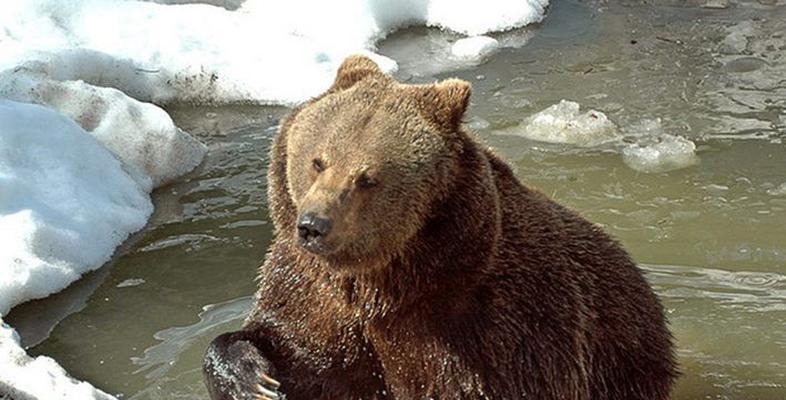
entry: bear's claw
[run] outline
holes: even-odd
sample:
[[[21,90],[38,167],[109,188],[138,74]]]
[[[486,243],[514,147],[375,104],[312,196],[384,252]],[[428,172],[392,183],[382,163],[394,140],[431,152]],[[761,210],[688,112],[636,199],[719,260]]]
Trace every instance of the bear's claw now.
[[[273,387],[274,389],[278,389],[280,386],[280,382],[272,378],[268,375],[264,373],[262,375],[261,373],[261,378],[265,384],[266,384]]]
[[[263,398],[271,400],[278,400],[279,398],[278,393],[275,392],[261,385],[257,385],[257,391],[261,394]]]
[[[211,342],[206,353],[203,368],[206,383],[211,399],[216,400],[284,400],[285,396],[279,392],[280,382],[272,378],[271,364],[253,343],[245,339],[244,332],[231,332],[219,336]]]

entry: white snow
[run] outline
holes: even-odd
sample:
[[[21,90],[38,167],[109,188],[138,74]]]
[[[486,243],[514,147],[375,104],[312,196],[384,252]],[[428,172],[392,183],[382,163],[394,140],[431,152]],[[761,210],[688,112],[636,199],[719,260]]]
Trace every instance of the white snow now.
[[[0,317],[17,304],[59,291],[88,271],[98,268],[110,258],[116,247],[131,233],[143,227],[153,208],[148,195],[152,187],[153,177],[147,174],[144,164],[123,164],[97,139],[67,117],[42,106],[0,99],[0,229],[0,268]],[[93,399],[112,398],[87,384],[74,381],[51,359],[44,357],[30,359],[21,348],[18,340],[7,326],[0,328],[0,392],[15,398],[54,398]],[[115,126],[113,131],[101,131],[102,120],[95,119],[96,132],[102,133],[102,141],[110,144],[120,140],[132,154],[136,145],[133,138],[144,136],[147,132],[133,130],[134,126]],[[79,115],[79,103],[67,103],[75,115]],[[64,91],[61,95],[87,95],[83,93]],[[42,95],[42,99],[57,99],[57,96]],[[100,110],[101,102],[92,104]]]
[[[80,80],[99,86],[112,86],[138,99],[162,104],[174,101],[209,102],[245,102],[289,104],[299,102],[319,93],[329,85],[340,62],[351,53],[368,53],[387,70],[395,69],[395,62],[373,53],[376,42],[398,28],[409,25],[429,25],[472,36],[507,30],[542,20],[548,0],[409,0],[392,2],[349,0],[332,2],[248,0],[236,11],[205,4],[170,5],[126,0],[88,0],[64,2],[59,0],[30,0],[5,4],[0,21],[0,70],[26,64],[58,80]]]
[[[56,110],[75,121],[111,151],[123,164],[124,169],[147,191],[167,183],[189,171],[199,164],[206,149],[195,139],[179,130],[165,111],[154,105],[137,101],[116,89],[89,85],[82,81],[60,81],[49,79],[41,72],[30,72],[24,69],[0,72],[0,98],[43,105]]]
[[[115,398],[84,382],[79,382],[68,376],[65,370],[49,357],[41,356],[34,358],[29,357],[21,346],[19,338],[15,331],[0,319],[0,399],[7,395],[10,399],[19,400],[44,399],[85,399],[108,400]]]
[[[3,96],[40,103],[61,110],[63,115],[43,106],[0,99],[0,244],[0,317],[17,304],[58,292],[86,272],[97,268],[107,262],[117,246],[131,234],[144,226],[153,209],[149,194],[153,187],[167,182],[195,167],[202,159],[206,148],[188,135],[178,130],[164,111],[152,105],[140,103],[113,89],[92,87],[81,82],[37,81],[27,76],[10,77],[6,74],[0,77],[0,92]],[[110,398],[85,383],[74,383],[52,359],[39,357],[31,361],[7,334],[0,341],[0,393],[37,398],[59,397],[79,399]]]
[[[615,124],[609,120],[607,116],[599,111],[591,110],[581,113],[579,103],[562,99],[561,101],[526,119],[519,125],[513,128],[499,132],[499,133],[516,135],[543,142],[572,144],[584,147],[590,147],[617,140],[621,137]]]
[[[451,48],[452,55],[458,59],[478,61],[483,60],[497,50],[500,46],[499,42],[495,39],[487,36],[472,36],[474,37],[464,38],[456,41]]]
[[[101,143],[68,118],[41,106],[0,100],[0,228],[0,266],[4,267],[0,279],[0,315],[7,313],[12,306],[28,300],[43,297],[62,289],[85,272],[97,268],[107,261],[116,247],[131,233],[143,227],[153,208],[148,196],[150,185],[143,187]]]

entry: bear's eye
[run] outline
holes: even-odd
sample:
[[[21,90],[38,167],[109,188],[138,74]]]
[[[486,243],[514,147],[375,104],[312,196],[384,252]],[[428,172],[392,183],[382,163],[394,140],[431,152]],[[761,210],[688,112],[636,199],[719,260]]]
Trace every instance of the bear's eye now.
[[[364,189],[368,189],[373,187],[377,185],[379,183],[365,173],[361,175],[356,179],[355,183],[358,188]]]
[[[324,171],[325,167],[323,162],[321,159],[317,158],[316,158],[312,160],[312,165],[315,171],[319,173],[320,172]]]

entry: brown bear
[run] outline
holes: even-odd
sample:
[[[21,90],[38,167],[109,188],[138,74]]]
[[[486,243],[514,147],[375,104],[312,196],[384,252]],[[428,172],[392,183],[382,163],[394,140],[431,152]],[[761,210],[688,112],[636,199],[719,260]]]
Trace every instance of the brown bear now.
[[[460,126],[470,95],[470,84],[455,78],[429,85],[404,85],[383,74],[371,60],[355,55],[344,61],[330,90],[291,112],[274,141],[268,177],[271,215],[278,233],[260,270],[256,304],[241,331],[219,335],[207,350],[204,367],[206,382],[213,399],[385,399],[418,400],[423,399],[666,400],[677,373],[672,342],[661,305],[639,269],[620,245],[595,225],[519,182],[508,166]]]

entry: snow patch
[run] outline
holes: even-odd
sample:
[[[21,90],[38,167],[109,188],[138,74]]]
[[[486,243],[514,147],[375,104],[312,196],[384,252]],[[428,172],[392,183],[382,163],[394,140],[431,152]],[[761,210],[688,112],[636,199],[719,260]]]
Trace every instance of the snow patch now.
[[[468,35],[479,35],[516,28],[542,20],[548,0],[408,0],[397,2],[350,0],[338,2],[317,2],[302,0],[283,2],[248,0],[236,11],[205,4],[181,4],[173,5],[123,0],[88,0],[64,3],[58,0],[31,0],[6,4],[0,19],[0,70],[35,63],[34,67],[56,80],[82,80],[93,85],[115,87],[140,100],[161,104],[179,101],[206,103],[242,102],[292,104],[308,99],[327,88],[342,60],[349,54],[365,52],[389,72],[395,69],[395,62],[373,53],[377,42],[398,28],[410,25],[428,25]]]
[[[47,296],[63,289],[86,272],[100,267],[109,260],[116,247],[132,233],[142,228],[154,209],[148,194],[155,185],[162,184],[191,169],[201,161],[205,148],[193,138],[175,128],[167,114],[153,105],[140,103],[113,89],[93,87],[80,81],[61,82],[20,75],[0,74],[0,95],[21,100],[29,100],[62,110],[64,115],[43,106],[0,99],[0,244],[0,268],[0,317],[19,303]],[[0,392],[5,391],[14,398],[50,398],[54,392],[60,397],[79,399],[111,398],[86,383],[76,383],[51,359],[44,357],[29,359],[9,335],[0,339]]]
[[[495,31],[505,31],[523,26],[533,22],[541,21],[549,0],[489,0],[485,1],[465,0],[428,0],[414,1],[410,0],[411,3],[427,3],[426,26],[437,26],[468,35],[480,35]]]
[[[42,73],[31,73],[23,68],[0,73],[0,97],[22,102],[29,102],[49,107],[72,119],[109,149],[123,164],[124,169],[147,191],[167,183],[195,168],[201,161],[206,151],[206,147],[189,135],[179,130],[166,112],[154,105],[137,101],[114,88],[92,86],[82,81],[60,81],[49,79]]]
[[[98,268],[108,260],[116,247],[131,233],[143,228],[153,208],[148,195],[150,186],[143,187],[103,145],[68,118],[41,106],[0,100],[0,227],[0,264],[5,270],[0,276],[0,315],[7,313],[14,305],[59,291],[88,271]]]
[[[609,120],[607,116],[601,112],[592,109],[580,114],[580,105],[574,101],[562,100],[557,104],[553,105],[538,113],[528,118],[519,126],[500,132],[501,133],[516,135],[543,142],[572,144],[584,147],[590,147],[617,140],[621,137],[615,124]]]

